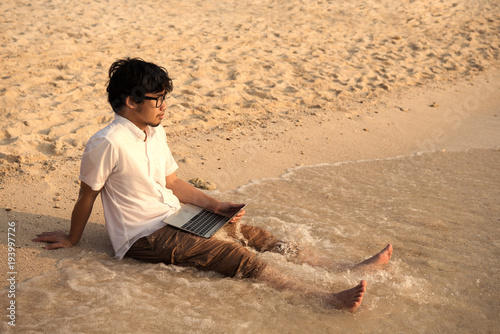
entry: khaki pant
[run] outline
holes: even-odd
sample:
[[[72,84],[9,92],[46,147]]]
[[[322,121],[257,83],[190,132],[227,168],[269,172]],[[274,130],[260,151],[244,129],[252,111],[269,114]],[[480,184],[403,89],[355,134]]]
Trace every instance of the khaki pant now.
[[[214,271],[230,277],[257,277],[266,266],[265,262],[258,258],[255,253],[249,250],[244,246],[236,242],[217,239],[213,237],[208,239],[186,232],[170,226],[165,226],[148,236],[140,239],[135,242],[126,254],[126,256],[146,262],[172,264],[182,266],[189,266],[208,271]],[[247,245],[261,252],[268,251],[275,251],[280,252],[284,244],[267,231],[258,227],[241,224],[239,228],[240,234],[244,238]]]

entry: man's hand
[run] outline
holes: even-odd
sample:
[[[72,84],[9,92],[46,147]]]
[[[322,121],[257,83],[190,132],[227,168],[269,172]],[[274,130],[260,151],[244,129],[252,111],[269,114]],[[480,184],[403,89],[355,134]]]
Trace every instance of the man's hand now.
[[[69,248],[77,244],[80,240],[92,210],[96,198],[100,192],[100,190],[94,191],[90,186],[83,182],[81,182],[78,200],[76,202],[71,217],[71,226],[69,235],[60,231],[50,232],[45,232],[38,234],[36,238],[31,240],[38,242],[48,242],[49,244],[45,246],[45,249]],[[70,242],[69,236],[71,236],[71,240]]]
[[[58,231],[53,232],[44,232],[36,236],[39,238],[32,239],[32,241],[39,242],[46,242],[50,243],[44,248],[49,250],[51,249],[66,248],[73,247],[73,245],[68,238],[68,234]]]
[[[235,204],[231,202],[219,202],[219,203],[215,209],[214,212],[225,216],[231,216],[238,212],[237,214],[230,222],[231,223],[236,223],[244,216],[245,212],[244,210],[239,211],[243,206],[244,208],[244,204]]]
[[[178,198],[180,202],[185,203],[193,204],[209,210],[221,215],[230,217],[237,213],[239,213],[229,222],[236,223],[241,219],[245,213],[245,211],[238,212],[245,204],[235,204],[231,202],[221,202],[211,197],[197,189],[192,185],[178,178],[174,172],[166,177],[166,187],[172,190],[174,194]]]

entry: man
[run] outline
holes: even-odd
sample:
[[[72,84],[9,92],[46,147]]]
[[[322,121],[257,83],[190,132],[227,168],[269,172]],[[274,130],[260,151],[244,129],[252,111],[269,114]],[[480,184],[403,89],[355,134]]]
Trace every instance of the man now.
[[[81,185],[78,199],[73,209],[69,234],[58,232],[43,232],[33,241],[48,242],[46,249],[71,247],[77,244],[81,238],[96,198],[101,193],[106,226],[117,259],[126,256],[148,262],[160,262],[185,266],[193,266],[202,270],[213,270],[230,277],[253,278],[263,281],[277,288],[288,288],[325,301],[329,306],[354,312],[359,306],[366,290],[366,281],[361,281],[359,285],[339,293],[332,293],[312,288],[283,275],[239,243],[220,240],[214,237],[207,239],[165,225],[162,221],[180,208],[180,203],[191,203],[223,215],[232,215],[242,208],[241,204],[218,201],[178,178],[175,173],[178,167],[168,147],[165,131],[160,126],[166,107],[165,96],[173,90],[172,81],[164,68],[142,60],[126,58],[113,63],[109,70],[108,99],[115,113],[114,121],[96,133],[88,142],[82,157],[80,176]],[[279,240],[266,230],[241,224],[239,230],[247,245],[259,251],[270,251],[293,254],[296,261],[337,269],[331,259],[320,258],[312,252]],[[388,245],[383,251],[354,267],[360,269],[385,264],[390,260],[393,246]],[[230,224],[237,224],[244,214],[244,209],[231,220]]]

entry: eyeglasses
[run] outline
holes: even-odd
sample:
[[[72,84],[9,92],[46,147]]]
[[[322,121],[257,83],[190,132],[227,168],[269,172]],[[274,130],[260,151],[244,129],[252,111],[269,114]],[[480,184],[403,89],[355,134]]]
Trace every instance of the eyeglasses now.
[[[162,106],[166,96],[166,94],[164,95],[159,97],[153,98],[155,97],[144,96],[143,99],[148,100],[155,100],[156,102],[156,108],[160,108]]]

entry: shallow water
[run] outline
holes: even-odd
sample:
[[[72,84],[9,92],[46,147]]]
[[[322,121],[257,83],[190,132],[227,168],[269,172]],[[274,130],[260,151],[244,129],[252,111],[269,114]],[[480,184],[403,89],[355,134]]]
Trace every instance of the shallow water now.
[[[394,245],[393,259],[386,268],[368,273],[350,272],[331,273],[324,269],[288,262],[284,256],[266,253],[262,257],[287,274],[296,276],[309,284],[335,291],[351,287],[363,279],[368,280],[368,289],[361,307],[355,315],[328,309],[319,302],[285,291],[280,292],[255,281],[223,278],[217,274],[159,264],[142,264],[132,260],[116,261],[105,255],[89,253],[61,261],[57,270],[18,284],[18,332],[147,333],[341,333],[345,332],[368,333],[485,333],[498,331],[500,309],[498,280],[500,249],[500,150],[489,149],[464,152],[442,152],[383,160],[363,161],[297,168],[280,178],[255,181],[233,192],[215,194],[221,198],[242,201],[261,191],[247,211],[246,222],[267,228],[279,236],[319,250],[336,262],[347,264],[356,263],[377,252],[390,242]],[[12,330],[2,323],[3,329]]]

